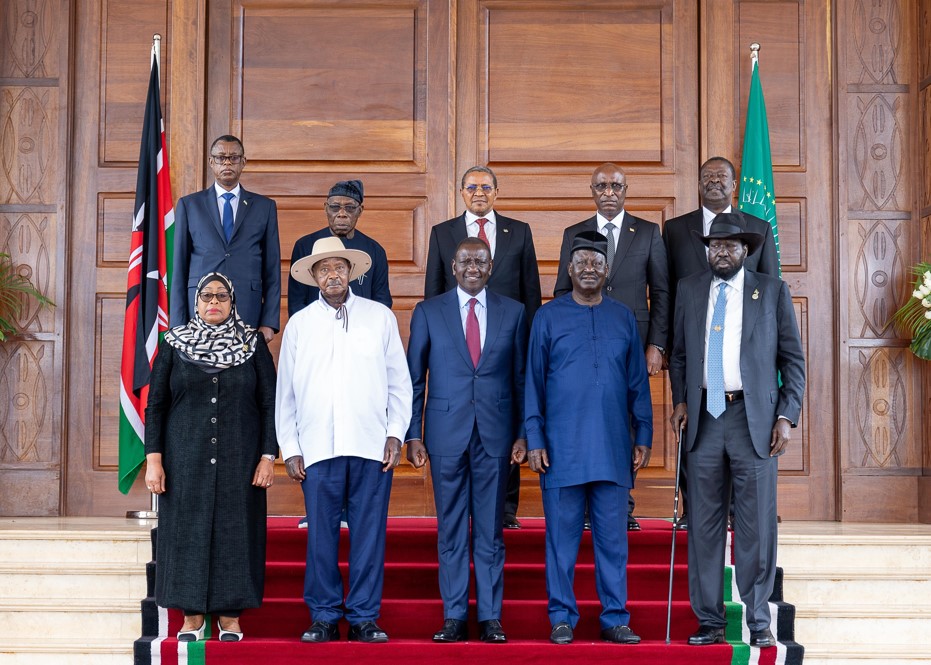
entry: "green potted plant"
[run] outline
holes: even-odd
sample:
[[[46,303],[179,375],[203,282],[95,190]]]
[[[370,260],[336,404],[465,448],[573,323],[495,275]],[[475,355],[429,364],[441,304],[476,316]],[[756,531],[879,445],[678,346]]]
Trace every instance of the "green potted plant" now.
[[[55,304],[40,292],[30,280],[19,272],[8,254],[0,252],[0,342],[5,341],[8,337],[18,335],[22,333],[18,323],[18,318],[22,311],[24,306],[23,296],[35,298],[44,307],[51,307]]]
[[[902,308],[895,314],[895,318],[901,327],[909,332],[912,337],[910,348],[914,355],[925,360],[931,360],[931,263],[923,262],[913,267],[912,271],[917,277],[912,295]]]

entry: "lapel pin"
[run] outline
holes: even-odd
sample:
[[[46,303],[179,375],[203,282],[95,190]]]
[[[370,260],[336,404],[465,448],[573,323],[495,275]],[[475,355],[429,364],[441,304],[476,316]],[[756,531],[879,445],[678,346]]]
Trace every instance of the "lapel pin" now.
[[[628,227],[629,232],[634,233],[636,232],[634,228],[632,227]]]
[[[755,289],[751,296],[753,300],[757,300],[758,299],[760,294],[759,293],[758,289]]]
[[[719,325],[717,325],[713,327],[715,332],[720,332],[722,329],[723,328]]]
[[[503,233],[508,233],[509,231],[509,229],[505,228],[504,230],[503,228]]]

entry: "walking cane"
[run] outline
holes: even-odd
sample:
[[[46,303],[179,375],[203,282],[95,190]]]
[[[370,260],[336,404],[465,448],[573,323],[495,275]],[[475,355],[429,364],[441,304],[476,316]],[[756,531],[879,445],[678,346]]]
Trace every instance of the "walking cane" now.
[[[679,494],[680,490],[679,485],[681,466],[681,442],[684,427],[681,424],[677,434],[676,468],[675,481],[674,506],[672,524],[672,541],[670,562],[669,583],[667,607],[666,644],[670,644],[671,618],[673,583],[676,541],[679,518],[678,514]]]

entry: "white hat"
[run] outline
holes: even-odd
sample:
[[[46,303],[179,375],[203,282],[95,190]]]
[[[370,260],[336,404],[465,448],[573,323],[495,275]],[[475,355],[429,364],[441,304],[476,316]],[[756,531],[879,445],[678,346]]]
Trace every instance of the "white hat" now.
[[[292,264],[290,271],[291,276],[299,282],[316,287],[317,283],[312,274],[312,267],[319,261],[327,258],[336,257],[343,258],[350,263],[350,270],[349,281],[355,279],[367,272],[373,263],[370,257],[365,251],[345,248],[339,237],[329,236],[318,240],[314,243],[312,253],[308,256],[302,258]]]

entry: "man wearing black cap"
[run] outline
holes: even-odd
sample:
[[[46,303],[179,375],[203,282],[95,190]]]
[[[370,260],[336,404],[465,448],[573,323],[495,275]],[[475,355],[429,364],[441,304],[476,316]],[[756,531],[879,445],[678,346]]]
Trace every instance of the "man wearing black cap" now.
[[[311,254],[315,242],[321,238],[334,236],[339,237],[345,248],[363,251],[373,259],[371,268],[350,283],[350,288],[355,295],[379,302],[390,308],[392,304],[388,276],[388,263],[385,250],[378,242],[355,228],[363,211],[363,184],[360,180],[338,181],[330,190],[324,208],[327,217],[328,227],[302,237],[295,244],[291,259],[292,265],[302,258]],[[316,286],[301,283],[289,275],[287,296],[289,318],[318,298],[319,290]]]
[[[773,589],[776,567],[778,458],[788,446],[791,429],[798,421],[805,384],[804,356],[788,285],[779,279],[744,269],[746,259],[761,248],[765,237],[742,227],[733,212],[716,215],[708,233],[699,237],[708,250],[709,270],[679,281],[675,315],[675,336],[669,367],[674,407],[670,422],[675,432],[687,426],[683,442],[691,495],[688,558],[690,601],[700,629],[688,639],[692,646],[723,642],[726,623],[723,595],[723,573],[729,488],[733,483],[735,512],[734,554],[737,586],[745,607],[751,647],[775,647],[768,601]]]
[[[552,627],[550,640],[558,644],[570,644],[579,615],[572,582],[583,526],[585,505],[588,501],[593,531],[596,583],[603,609],[600,618],[602,640],[628,644],[638,643],[641,639],[629,628],[630,614],[627,608],[627,549],[626,510],[633,472],[649,463],[652,435],[652,405],[645,358],[635,316],[628,307],[603,295],[602,288],[607,275],[607,238],[594,231],[584,231],[573,238],[567,270],[573,290],[540,307],[532,325],[525,382],[525,421],[531,470],[540,474],[546,529],[546,573],[549,615]]]

